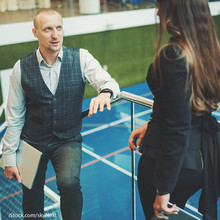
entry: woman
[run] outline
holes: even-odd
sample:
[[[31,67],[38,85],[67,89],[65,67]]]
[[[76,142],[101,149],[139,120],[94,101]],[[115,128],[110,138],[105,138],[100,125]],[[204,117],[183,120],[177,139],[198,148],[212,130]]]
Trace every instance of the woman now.
[[[167,207],[169,201],[184,209],[187,199],[203,186],[205,193],[202,193],[202,198],[200,202],[200,208],[204,215],[204,219],[217,219],[216,199],[219,195],[219,184],[215,179],[210,180],[208,172],[203,172],[209,170],[208,164],[210,163],[207,154],[206,149],[220,148],[218,144],[213,144],[212,137],[217,137],[217,133],[219,126],[215,118],[211,117],[211,113],[217,109],[220,98],[220,47],[216,35],[207,0],[157,0],[156,4],[160,21],[161,30],[164,29],[171,35],[170,41],[158,51],[151,66],[148,71],[147,82],[154,96],[154,103],[153,110],[150,121],[131,133],[129,140],[129,146],[131,150],[135,150],[135,144],[142,154],[139,162],[138,171],[138,186],[142,205],[146,219],[150,220],[154,213],[158,218],[167,219],[166,214],[177,214],[178,210],[175,205]],[[214,181],[216,191],[210,192],[209,182]],[[209,202],[215,208],[208,208]],[[159,43],[162,35],[160,30]],[[212,147],[208,148],[208,144]]]

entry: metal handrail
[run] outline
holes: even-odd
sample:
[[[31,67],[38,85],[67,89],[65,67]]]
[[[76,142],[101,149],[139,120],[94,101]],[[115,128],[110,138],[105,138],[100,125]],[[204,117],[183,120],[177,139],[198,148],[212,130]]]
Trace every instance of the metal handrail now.
[[[134,119],[134,104],[138,104],[147,107],[152,108],[153,104],[153,100],[137,95],[124,91],[122,91],[119,96],[121,98],[119,99],[124,99],[130,102],[131,104],[131,132],[132,132],[135,126]],[[132,220],[136,220],[136,199],[135,174],[135,153],[133,150],[131,153],[131,158],[132,182]]]
[[[118,96],[118,97],[112,100],[111,99],[111,104],[117,103],[119,101],[123,99],[129,101],[129,102],[137,104],[151,108],[152,108],[153,104],[153,100],[143,97],[139,95],[137,95],[124,91],[122,91]],[[86,117],[88,115],[89,109],[82,111],[82,118]]]
[[[124,91],[122,91],[119,95],[120,99],[124,99],[126,100],[134,103],[137,104],[151,108],[152,108],[153,104],[153,100],[143,97],[139,95],[137,95]]]
[[[134,104],[138,104],[147,107],[152,108],[153,106],[153,100],[137,95],[124,91],[122,91],[116,99],[111,100],[111,104],[113,104],[123,99],[124,100],[129,101],[131,104],[131,131],[133,131],[134,127]],[[136,201],[135,196],[136,198],[135,183],[135,160],[134,151],[132,151],[131,154],[131,162],[132,168],[131,166],[132,174],[132,220],[136,220]],[[88,109],[82,112],[82,118],[86,117],[88,115],[89,109]]]

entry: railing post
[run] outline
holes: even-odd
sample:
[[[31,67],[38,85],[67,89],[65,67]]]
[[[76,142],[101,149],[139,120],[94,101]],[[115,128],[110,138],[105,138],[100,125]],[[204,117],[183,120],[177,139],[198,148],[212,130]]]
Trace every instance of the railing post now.
[[[134,176],[135,178],[135,153],[133,150],[131,153],[131,157],[132,179],[132,219],[135,220],[136,220],[136,193],[135,180]],[[133,131],[134,127],[134,104],[135,103],[131,102],[131,131]]]

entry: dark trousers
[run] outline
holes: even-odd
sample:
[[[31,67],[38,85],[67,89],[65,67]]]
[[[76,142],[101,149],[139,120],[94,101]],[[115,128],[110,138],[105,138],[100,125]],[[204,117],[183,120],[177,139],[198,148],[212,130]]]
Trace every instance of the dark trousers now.
[[[24,215],[27,215],[27,220],[34,219],[43,219],[44,207],[44,191],[45,177],[48,161],[51,160],[53,166],[56,173],[56,181],[58,189],[60,193],[61,212],[63,220],[81,220],[82,205],[83,201],[80,183],[81,157],[82,153],[81,136],[80,134],[79,136],[68,141],[53,141],[53,143],[46,147],[37,148],[43,152],[41,160],[34,184],[32,189],[30,190],[23,185],[23,209]]]
[[[151,184],[152,176],[153,175],[154,159],[148,158],[142,155],[139,161],[138,168],[138,187],[142,206],[145,216],[146,220],[150,220],[154,215],[154,211],[153,206],[156,194],[155,189]],[[179,178],[173,193],[171,193],[170,202],[176,204],[181,208],[185,208],[184,207],[188,199],[197,191],[201,188],[202,178],[202,165],[201,163],[201,167],[195,170],[189,169],[182,169],[179,175]]]

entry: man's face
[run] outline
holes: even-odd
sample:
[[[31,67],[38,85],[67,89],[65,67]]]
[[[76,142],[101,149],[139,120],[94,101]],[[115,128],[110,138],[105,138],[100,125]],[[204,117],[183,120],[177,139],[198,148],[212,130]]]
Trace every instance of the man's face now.
[[[47,14],[43,13],[38,15],[37,20],[37,25],[32,31],[35,37],[38,38],[39,47],[42,54],[46,53],[52,53],[50,54],[58,53],[62,45],[63,41],[63,26],[62,19],[60,15],[55,13],[53,14]]]

